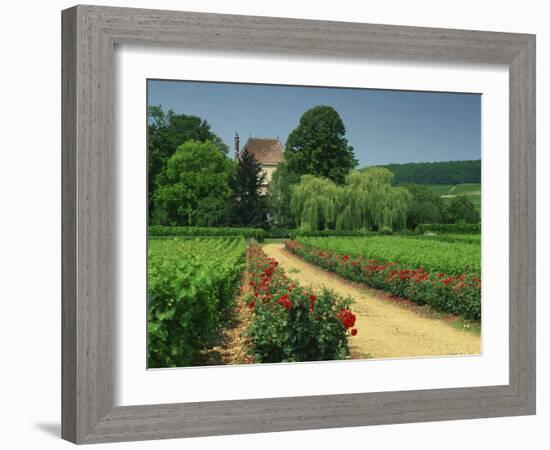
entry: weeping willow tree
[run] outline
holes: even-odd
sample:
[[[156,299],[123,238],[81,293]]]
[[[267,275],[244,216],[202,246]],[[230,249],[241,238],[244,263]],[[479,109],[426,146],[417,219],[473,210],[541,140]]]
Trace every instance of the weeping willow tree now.
[[[347,230],[363,229],[390,230],[405,228],[408,211],[411,203],[411,195],[405,188],[392,186],[393,174],[389,170],[382,168],[369,168],[365,170],[351,172],[346,178],[346,182],[339,196],[338,211],[338,218],[336,222],[336,229]]]
[[[369,212],[369,202],[371,190],[366,189],[358,183],[355,174],[359,172],[353,172],[346,177],[346,185],[342,186],[339,190],[337,201],[337,210],[336,229],[341,230],[350,230],[369,229],[371,226]]]
[[[397,230],[405,228],[406,224],[407,215],[411,202],[411,195],[404,187],[394,187],[390,185],[381,185],[380,187],[369,194],[367,221],[372,228],[380,230]]]
[[[330,229],[334,227],[336,219],[336,208],[339,194],[341,189],[332,181],[326,178],[305,175],[301,177],[300,182],[292,187],[292,193],[290,205],[291,211],[299,227],[304,230],[312,231],[324,229]]]
[[[294,187],[291,200],[291,209],[300,227],[307,230],[328,229],[335,228],[339,230],[395,230],[405,228],[407,216],[411,203],[411,195],[405,188],[392,186],[393,175],[389,170],[382,168],[370,168],[365,170],[351,172],[346,178],[344,186],[338,186],[328,180],[311,176],[304,176],[299,184]]]

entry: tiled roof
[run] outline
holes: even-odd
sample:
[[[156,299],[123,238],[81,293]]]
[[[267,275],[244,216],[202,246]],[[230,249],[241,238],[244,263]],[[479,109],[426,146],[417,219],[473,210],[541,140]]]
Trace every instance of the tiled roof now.
[[[277,164],[285,159],[283,153],[284,149],[280,141],[277,139],[249,138],[243,148],[248,150],[248,152],[252,154],[259,163],[264,164]]]

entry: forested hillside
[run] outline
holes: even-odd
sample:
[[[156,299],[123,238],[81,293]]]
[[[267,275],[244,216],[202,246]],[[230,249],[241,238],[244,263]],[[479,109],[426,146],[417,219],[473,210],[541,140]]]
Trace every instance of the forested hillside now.
[[[452,185],[466,183],[481,183],[481,160],[467,160],[465,161],[427,162],[416,163],[390,164],[382,166],[394,173],[394,184],[444,184]]]

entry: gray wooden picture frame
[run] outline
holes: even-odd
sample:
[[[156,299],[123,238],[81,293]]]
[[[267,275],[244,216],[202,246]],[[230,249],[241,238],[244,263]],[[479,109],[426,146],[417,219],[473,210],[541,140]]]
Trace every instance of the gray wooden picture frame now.
[[[62,438],[77,443],[88,443],[280,431],[535,414],[535,39],[535,35],[365,24],[89,6],[77,6],[62,11]],[[114,228],[113,57],[115,45],[128,43],[195,49],[361,58],[379,58],[495,64],[506,64],[509,69],[509,159],[510,177],[509,384],[497,386],[282,398],[113,407],[113,313],[114,291],[113,232]]]

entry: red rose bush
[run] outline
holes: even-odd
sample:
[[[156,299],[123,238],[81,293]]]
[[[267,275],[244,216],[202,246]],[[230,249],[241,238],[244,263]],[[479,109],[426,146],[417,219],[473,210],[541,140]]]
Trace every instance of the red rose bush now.
[[[382,262],[377,260],[360,257],[350,257],[349,255],[317,248],[290,239],[285,244],[288,250],[307,261],[350,280],[383,290],[397,296],[409,299],[418,304],[427,304],[438,310],[460,315],[469,320],[481,320],[481,280],[477,274],[466,274],[450,275],[443,273],[429,272],[422,268],[412,268],[401,265],[395,262]]]
[[[349,308],[353,300],[339,297],[327,289],[317,292],[299,285],[288,278],[276,260],[267,257],[259,246],[250,246],[247,252],[249,279],[249,292],[246,305],[252,310],[252,317],[246,335],[249,346],[250,360],[256,362],[289,362],[345,359],[349,355],[348,338],[357,334],[357,330],[352,328],[355,324],[355,317]]]

